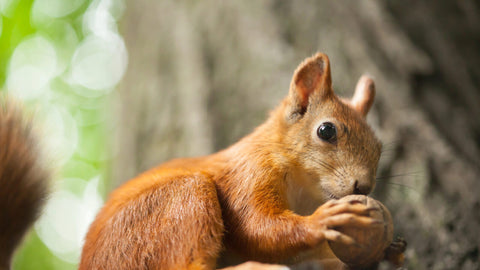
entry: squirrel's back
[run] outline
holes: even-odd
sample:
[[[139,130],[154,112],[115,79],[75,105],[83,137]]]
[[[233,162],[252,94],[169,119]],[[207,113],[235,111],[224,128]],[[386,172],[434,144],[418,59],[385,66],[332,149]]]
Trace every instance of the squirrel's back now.
[[[1,97],[0,102],[0,269],[10,269],[11,258],[16,248],[29,228],[37,218],[47,195],[47,186],[48,172],[40,163],[39,150],[36,143],[30,122],[24,117],[20,105]]]

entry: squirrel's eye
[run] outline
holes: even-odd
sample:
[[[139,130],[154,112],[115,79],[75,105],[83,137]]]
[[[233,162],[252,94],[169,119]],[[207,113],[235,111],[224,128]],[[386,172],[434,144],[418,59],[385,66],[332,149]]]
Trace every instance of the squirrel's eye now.
[[[321,124],[317,130],[317,136],[321,139],[328,142],[333,143],[336,141],[336,128],[334,124],[330,122],[325,122]]]

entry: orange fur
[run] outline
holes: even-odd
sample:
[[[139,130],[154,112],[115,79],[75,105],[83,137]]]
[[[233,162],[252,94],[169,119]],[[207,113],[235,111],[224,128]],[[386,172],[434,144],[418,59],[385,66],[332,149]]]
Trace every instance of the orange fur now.
[[[360,185],[366,194],[373,189],[376,169],[380,152],[380,144],[363,118],[370,105],[355,104],[363,111],[358,111],[347,101],[343,101],[334,95],[331,85],[330,70],[328,59],[324,54],[317,54],[303,62],[295,72],[289,95],[271,114],[269,119],[252,133],[227,149],[206,157],[174,160],[159,166],[126,183],[111,194],[110,198],[98,215],[87,234],[79,269],[213,269],[222,251],[234,254],[242,261],[253,260],[264,262],[294,262],[304,254],[316,252],[305,257],[333,256],[325,240],[346,241],[344,237],[332,237],[332,228],[335,221],[330,216],[349,213],[355,218],[362,215],[344,208],[337,210],[334,203],[321,204],[331,199],[355,193]],[[318,125],[325,119],[336,124],[338,132],[338,139],[334,145],[320,140],[315,133]],[[360,102],[371,102],[372,96],[356,99]]]

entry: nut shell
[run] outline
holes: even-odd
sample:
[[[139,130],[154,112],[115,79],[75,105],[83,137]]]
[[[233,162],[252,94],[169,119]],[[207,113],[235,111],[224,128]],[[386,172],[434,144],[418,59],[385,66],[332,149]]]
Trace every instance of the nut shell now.
[[[329,241],[329,245],[336,256],[347,265],[359,267],[368,267],[383,259],[385,249],[391,244],[393,237],[393,224],[391,215],[388,209],[380,202],[372,198],[362,195],[348,195],[348,196],[341,198],[340,201],[350,201],[354,200],[364,204],[370,208],[375,208],[379,209],[370,211],[369,216],[377,220],[383,220],[385,224],[375,224],[367,228],[353,227],[337,227],[336,230],[351,237],[356,241],[357,245],[346,245],[342,243]]]

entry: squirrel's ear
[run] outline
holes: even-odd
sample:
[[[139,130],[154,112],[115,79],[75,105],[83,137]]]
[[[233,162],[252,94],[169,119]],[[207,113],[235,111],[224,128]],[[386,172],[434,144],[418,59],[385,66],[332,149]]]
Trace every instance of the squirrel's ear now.
[[[297,114],[302,114],[306,112],[309,103],[309,99],[313,93],[318,93],[322,96],[329,94],[333,94],[333,91],[331,87],[331,78],[329,60],[325,54],[317,53],[317,54],[303,61],[296,70],[292,79],[289,96],[293,107],[291,112]]]
[[[354,95],[350,102],[351,106],[365,118],[370,109],[373,103],[375,95],[375,86],[373,81],[369,76],[363,75],[358,81],[356,86]]]

